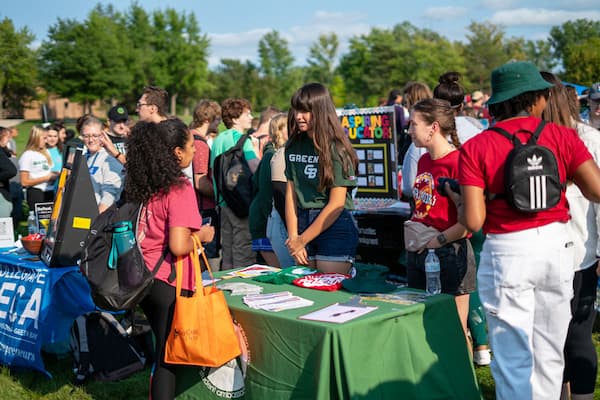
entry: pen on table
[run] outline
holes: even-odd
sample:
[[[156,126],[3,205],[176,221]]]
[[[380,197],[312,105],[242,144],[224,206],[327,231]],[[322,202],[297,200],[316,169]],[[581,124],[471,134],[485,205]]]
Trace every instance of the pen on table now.
[[[344,311],[332,314],[332,317],[337,317],[344,314],[351,313],[355,312],[357,310],[351,309],[353,310]]]

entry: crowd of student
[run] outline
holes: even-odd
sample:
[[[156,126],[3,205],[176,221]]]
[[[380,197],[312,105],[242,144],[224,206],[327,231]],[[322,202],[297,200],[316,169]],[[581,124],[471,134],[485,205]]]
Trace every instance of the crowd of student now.
[[[551,73],[539,73],[531,63],[509,63],[493,71],[491,98],[477,90],[467,97],[456,72],[443,73],[433,91],[424,83],[412,82],[402,90],[391,91],[386,104],[396,106],[396,127],[403,180],[402,197],[414,205],[410,228],[418,227],[416,247],[408,249],[407,276],[409,287],[425,288],[425,249],[435,249],[442,266],[442,291],[455,296],[458,314],[476,364],[490,364],[486,319],[494,358],[492,368],[498,398],[554,398],[571,393],[573,399],[593,396],[598,363],[591,338],[600,243],[596,202],[600,200],[600,131],[600,84],[594,84],[584,98],[590,111],[581,120],[579,99]],[[156,284],[142,305],[156,337],[157,362],[151,385],[152,399],[172,399],[176,381],[173,367],[161,361],[173,311],[175,295],[171,266],[174,257],[189,254],[195,234],[203,244],[213,270],[246,266],[258,261],[274,266],[311,265],[323,272],[350,272],[359,241],[350,192],[356,186],[357,156],[341,126],[329,90],[319,83],[307,83],[292,95],[288,113],[269,107],[254,119],[251,105],[246,99],[201,100],[195,108],[190,126],[167,114],[168,93],[159,87],[146,87],[136,104],[138,120],[135,124],[122,104],[109,109],[106,124],[90,114],[77,120],[78,139],[60,123],[32,128],[24,152],[16,159],[15,130],[0,129],[0,215],[19,219],[23,195],[32,210],[36,203],[53,201],[65,143],[83,146],[99,213],[123,197],[144,204],[138,237],[147,265],[155,265],[163,257]],[[511,209],[505,198],[489,198],[488,193],[502,193],[503,168],[511,142],[486,128],[491,124],[511,132],[534,131],[542,119],[549,122],[540,141],[555,153],[566,188],[558,205],[551,210],[528,214]],[[213,174],[214,161],[247,134],[242,151],[253,174],[255,193],[248,217],[237,217],[216,189]],[[438,177],[457,178],[463,193],[442,195],[437,187]],[[184,289],[193,290],[194,280],[185,272]],[[217,132],[221,122],[227,130]]]

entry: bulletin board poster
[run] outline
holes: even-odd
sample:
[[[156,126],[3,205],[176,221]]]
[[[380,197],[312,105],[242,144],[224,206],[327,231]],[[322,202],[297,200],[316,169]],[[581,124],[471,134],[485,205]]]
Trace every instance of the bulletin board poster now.
[[[356,197],[371,198],[387,198],[398,199],[397,180],[396,138],[394,107],[389,105],[384,107],[345,109],[338,109],[337,113],[343,128],[350,140],[358,156],[357,187]]]

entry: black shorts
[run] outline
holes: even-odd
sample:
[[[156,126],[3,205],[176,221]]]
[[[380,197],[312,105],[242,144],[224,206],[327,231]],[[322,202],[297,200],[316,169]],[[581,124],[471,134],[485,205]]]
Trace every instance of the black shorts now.
[[[442,292],[453,295],[461,295],[470,293],[476,290],[476,269],[474,253],[469,240],[463,238],[434,250],[440,261],[440,277],[442,288]],[[409,287],[421,289],[425,289],[426,284],[425,273],[425,259],[427,255],[427,250],[420,253],[412,252],[407,252],[407,282]]]

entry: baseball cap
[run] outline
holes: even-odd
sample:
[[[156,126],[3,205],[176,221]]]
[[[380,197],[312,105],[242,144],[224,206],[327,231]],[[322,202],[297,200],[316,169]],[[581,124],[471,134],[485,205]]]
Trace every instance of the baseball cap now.
[[[108,112],[108,119],[115,122],[120,122],[127,121],[128,119],[128,113],[125,107],[120,105],[119,105],[112,107]]]
[[[588,95],[588,99],[595,101],[599,101],[600,99],[600,82],[596,83],[594,83],[589,90]]]
[[[471,100],[475,102],[479,100],[484,96],[482,92],[478,90],[476,91],[474,91],[471,95]]]

